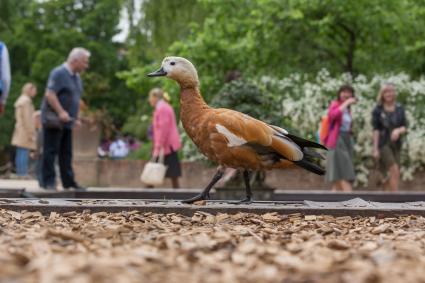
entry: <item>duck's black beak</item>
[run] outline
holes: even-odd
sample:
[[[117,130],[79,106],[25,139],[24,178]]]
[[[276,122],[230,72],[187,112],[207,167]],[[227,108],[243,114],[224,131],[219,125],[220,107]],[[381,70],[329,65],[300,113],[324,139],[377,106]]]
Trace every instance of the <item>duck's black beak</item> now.
[[[146,76],[151,77],[166,76],[167,74],[168,73],[164,71],[163,67],[160,68],[160,69],[154,72],[148,74],[148,75]]]

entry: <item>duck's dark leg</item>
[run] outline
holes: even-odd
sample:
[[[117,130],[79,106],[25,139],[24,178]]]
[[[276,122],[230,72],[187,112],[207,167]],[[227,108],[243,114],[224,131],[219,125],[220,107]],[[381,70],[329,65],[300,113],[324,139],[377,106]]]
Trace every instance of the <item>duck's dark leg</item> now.
[[[211,189],[220,179],[223,176],[224,172],[224,168],[220,167],[219,168],[211,181],[203,191],[198,195],[192,198],[184,200],[181,202],[190,204],[192,203],[201,200],[205,200],[210,199],[210,197],[209,193]]]
[[[248,204],[252,203],[252,193],[250,183],[250,175],[248,170],[244,170],[243,175],[244,180],[246,189],[246,198],[242,199],[243,200],[236,202],[231,203],[233,204]]]

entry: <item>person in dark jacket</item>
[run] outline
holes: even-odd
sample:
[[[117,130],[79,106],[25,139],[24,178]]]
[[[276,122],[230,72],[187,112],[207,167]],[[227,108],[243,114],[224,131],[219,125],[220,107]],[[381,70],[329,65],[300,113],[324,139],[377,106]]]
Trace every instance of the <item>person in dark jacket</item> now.
[[[384,189],[397,192],[400,178],[400,155],[402,144],[401,136],[407,132],[407,122],[404,107],[397,102],[396,97],[396,90],[394,85],[390,84],[383,84],[379,93],[377,101],[378,102],[372,113],[373,137],[373,157],[377,160],[380,169],[384,177]]]

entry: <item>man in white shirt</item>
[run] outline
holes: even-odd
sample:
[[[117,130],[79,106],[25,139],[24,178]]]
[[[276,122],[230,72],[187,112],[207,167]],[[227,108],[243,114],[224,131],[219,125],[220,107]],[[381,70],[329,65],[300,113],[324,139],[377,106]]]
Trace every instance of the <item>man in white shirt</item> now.
[[[4,110],[7,98],[9,94],[10,87],[11,81],[10,65],[9,54],[6,46],[1,40],[0,42],[0,116],[4,111]]]

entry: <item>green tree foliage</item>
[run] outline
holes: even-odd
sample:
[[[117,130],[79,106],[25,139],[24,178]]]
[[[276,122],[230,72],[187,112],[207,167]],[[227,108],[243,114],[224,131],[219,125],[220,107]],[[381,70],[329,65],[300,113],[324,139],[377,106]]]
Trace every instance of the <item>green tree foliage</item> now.
[[[166,55],[170,45],[179,40],[184,40],[189,34],[191,26],[202,23],[205,16],[201,3],[196,0],[149,0],[141,1],[141,5],[140,9],[141,17],[137,23],[133,16],[137,14],[137,6],[134,0],[127,0],[125,5],[130,21],[130,35],[127,42],[128,46],[128,54],[131,64],[137,64],[148,63],[154,60],[160,60]]]
[[[226,108],[235,110],[249,115],[257,119],[259,119],[272,124],[280,124],[282,120],[282,117],[280,109],[280,102],[275,99],[269,92],[262,91],[259,87],[252,83],[242,79],[237,79],[225,84],[211,102],[211,106],[219,108]]]
[[[141,117],[150,117],[152,113],[152,108],[147,102],[147,95],[150,89],[157,87],[161,87],[171,95],[171,102],[176,109],[178,105],[178,89],[174,82],[161,79],[155,79],[147,78],[146,74],[156,69],[160,66],[161,61],[167,54],[169,47],[176,41],[185,39],[191,30],[190,26],[202,23],[204,16],[204,12],[201,3],[196,0],[150,0],[142,1],[139,11],[135,0],[125,0],[124,6],[129,19],[129,36],[126,43],[126,56],[132,69],[128,71],[120,72],[118,77],[124,80],[129,88],[139,94],[138,100],[133,104],[137,106],[137,112],[128,117],[123,127],[124,130],[140,138],[146,138],[146,128],[151,123],[151,119],[141,119]],[[136,17],[140,12],[141,16],[138,22]]]
[[[224,75],[228,70],[239,69],[249,76],[268,75],[282,76],[293,72],[314,73],[325,67],[333,73],[345,72],[371,74],[379,72],[406,71],[414,75],[420,75],[424,64],[415,60],[423,51],[423,42],[417,40],[423,37],[425,31],[421,28],[425,21],[425,17],[418,17],[424,13],[419,3],[413,0],[395,1],[365,1],[340,1],[336,0],[314,1],[291,0],[235,1],[219,1],[203,0],[204,8],[208,13],[203,25],[195,26],[188,38],[173,44],[169,52],[187,57],[197,65],[203,84],[208,93],[216,93],[223,82]]]

